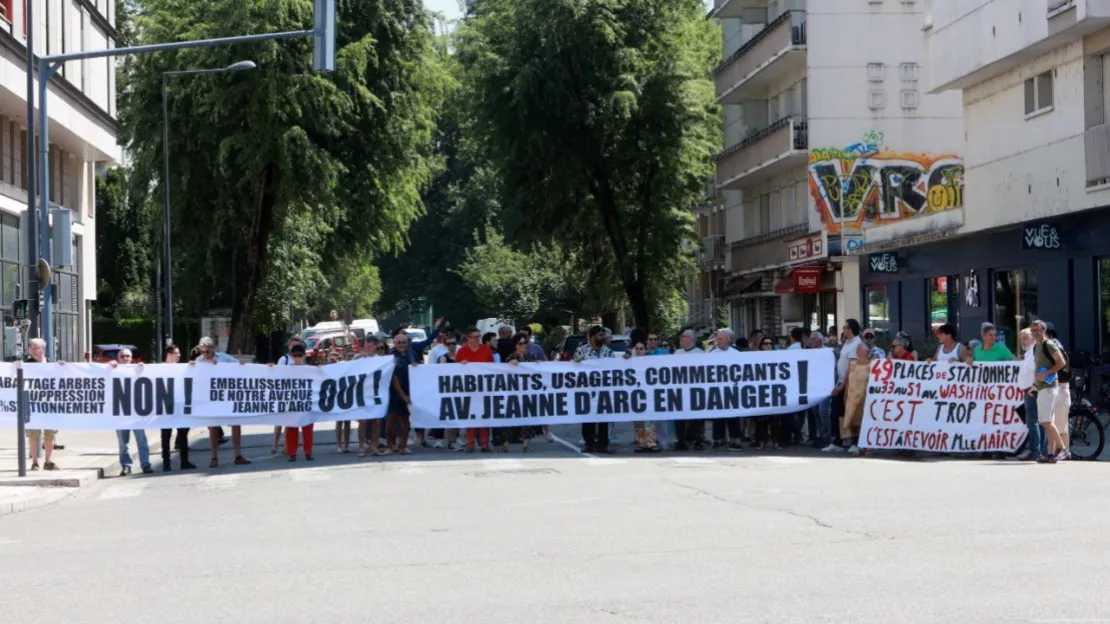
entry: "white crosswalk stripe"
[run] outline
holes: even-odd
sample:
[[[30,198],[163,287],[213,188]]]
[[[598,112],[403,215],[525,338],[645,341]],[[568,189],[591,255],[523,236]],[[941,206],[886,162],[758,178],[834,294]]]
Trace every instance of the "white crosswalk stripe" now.
[[[628,460],[612,458],[590,457],[583,457],[580,461],[588,465],[595,466],[619,465],[627,462]]]
[[[703,457],[674,457],[669,459],[670,462],[676,464],[709,464],[714,463],[714,459]]]
[[[300,470],[294,470],[289,473],[291,480],[295,482],[316,482],[328,480],[332,478],[332,474],[321,469],[304,469]]]
[[[138,497],[142,494],[147,485],[146,481],[136,481],[136,482],[111,486],[99,495],[99,499],[103,500]]]
[[[217,490],[232,489],[238,484],[241,475],[235,474],[223,474],[219,475],[213,475],[205,477],[197,487],[201,490]]]
[[[522,461],[515,459],[506,459],[502,460],[489,460],[483,461],[483,470],[487,471],[512,470],[524,468],[524,464]]]

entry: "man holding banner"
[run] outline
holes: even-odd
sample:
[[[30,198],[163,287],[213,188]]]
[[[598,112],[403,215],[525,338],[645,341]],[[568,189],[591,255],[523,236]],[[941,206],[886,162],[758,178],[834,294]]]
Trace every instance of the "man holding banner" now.
[[[604,344],[606,337],[606,331],[601,325],[593,325],[587,333],[587,341],[578,347],[574,356],[574,361],[579,363],[588,360],[597,360],[614,358],[615,356],[612,350]],[[585,443],[585,452],[609,454],[612,452],[609,446],[609,422],[588,422],[581,425],[582,437]]]

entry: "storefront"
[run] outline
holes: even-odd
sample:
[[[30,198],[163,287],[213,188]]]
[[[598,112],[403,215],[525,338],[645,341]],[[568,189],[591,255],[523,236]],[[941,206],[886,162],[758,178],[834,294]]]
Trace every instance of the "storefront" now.
[[[889,251],[877,251],[861,257],[861,294],[866,324],[886,332],[905,331],[919,341],[945,322],[957,326],[961,342],[977,338],[981,322],[989,321],[998,326],[1003,339],[1011,349],[1016,349],[1017,332],[1038,317],[1054,324],[1066,347],[1110,355],[1110,234],[1110,209],[1102,209],[1049,220],[1031,222],[994,232],[973,235]]]

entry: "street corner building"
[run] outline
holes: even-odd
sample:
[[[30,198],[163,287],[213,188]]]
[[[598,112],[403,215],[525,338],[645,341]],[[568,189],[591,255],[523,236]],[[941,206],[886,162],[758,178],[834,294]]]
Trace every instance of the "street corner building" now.
[[[819,4],[818,0],[716,0],[708,15],[722,26],[722,61],[714,72],[717,101],[724,108],[724,142],[702,204],[695,208],[701,243],[697,275],[688,289],[692,325],[712,325],[727,306],[730,326],[743,336],[755,329],[780,337],[801,325],[820,331],[866,315],[861,281],[866,261],[862,251],[881,242],[898,245],[921,236],[950,231],[963,225],[963,123],[959,93],[930,93],[925,84],[926,44],[921,3],[860,0]],[[867,46],[845,44],[854,41],[869,41]]]
[[[96,296],[96,235],[95,184],[97,173],[120,162],[121,152],[116,139],[116,87],[115,64],[111,57],[68,62],[49,84],[49,175],[47,191],[51,207],[55,305],[54,332],[57,359],[80,362],[91,349],[91,305]],[[35,264],[27,245],[30,223],[27,207],[27,188],[30,181],[26,166],[28,138],[27,128],[25,59],[27,34],[26,3],[20,0],[0,0],[0,45],[3,66],[0,75],[0,302],[3,313],[2,349],[5,359],[18,355],[19,321],[13,318],[12,302],[19,298],[35,300],[35,294],[28,290],[28,267]],[[34,48],[37,56],[116,47],[115,6],[113,0],[34,0]],[[68,218],[72,237],[66,241],[64,220]]]
[[[925,3],[919,26],[925,41],[927,71],[920,77],[923,93],[962,100],[963,156],[962,184],[957,184],[954,166],[937,175],[947,157],[933,162],[923,190],[927,208],[953,217],[928,216],[936,225],[901,236],[870,237],[878,228],[864,231],[858,254],[866,323],[879,329],[903,330],[919,336],[946,322],[957,326],[962,341],[978,338],[980,324],[988,320],[999,328],[999,338],[1016,353],[1019,331],[1038,318],[1053,323],[1066,349],[1110,353],[1110,110],[1110,0],[1049,0],[1031,4],[1001,0],[977,0],[974,5],[934,1]],[[985,35],[992,39],[991,45],[980,44]]]

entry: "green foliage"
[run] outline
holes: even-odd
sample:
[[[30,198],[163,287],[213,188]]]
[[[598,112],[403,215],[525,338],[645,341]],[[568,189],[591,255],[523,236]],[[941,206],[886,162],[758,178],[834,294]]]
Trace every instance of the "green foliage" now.
[[[588,290],[615,283],[622,287],[639,326],[653,327],[676,291],[686,264],[681,245],[694,235],[688,208],[697,201],[720,139],[719,116],[709,72],[720,56],[718,28],[704,19],[704,5],[698,0],[484,0],[467,5],[472,17],[461,27],[458,45],[460,60],[466,68],[475,124],[500,172],[507,202],[505,220],[517,232],[541,241],[557,241],[590,275]]]
[[[152,231],[155,226],[152,210],[129,192],[126,168],[112,168],[96,180],[96,211],[99,224],[96,240],[98,275],[97,311],[100,315],[111,317],[150,316],[154,313],[153,292]]]
[[[459,272],[463,281],[475,294],[484,311],[497,318],[518,320],[532,318],[539,309],[541,284],[537,274],[537,264],[533,256],[515,250],[506,245],[502,234],[490,230],[484,243],[475,234],[475,245],[465,253],[465,259],[459,267]]]
[[[179,305],[193,314],[214,306],[232,307],[232,350],[252,351],[254,332],[281,328],[291,303],[302,310],[318,304],[319,290],[351,281],[338,275],[348,263],[365,261],[371,254],[404,246],[407,228],[423,211],[420,194],[438,167],[432,141],[437,113],[450,84],[440,61],[444,51],[435,46],[432,22],[421,0],[338,0],[337,70],[328,76],[309,72],[312,40],[304,38],[126,57],[120,83],[120,138],[134,162],[133,189],[161,198],[161,73],[171,69],[224,67],[246,58],[256,62],[259,70],[172,77],[168,88],[175,288]],[[141,0],[135,20],[138,43],[221,37],[253,33],[305,30],[312,22],[312,0]]]

